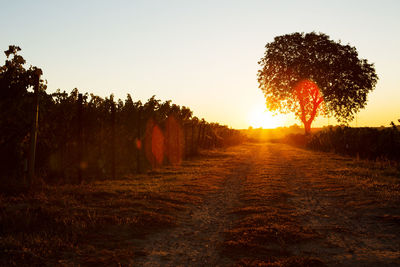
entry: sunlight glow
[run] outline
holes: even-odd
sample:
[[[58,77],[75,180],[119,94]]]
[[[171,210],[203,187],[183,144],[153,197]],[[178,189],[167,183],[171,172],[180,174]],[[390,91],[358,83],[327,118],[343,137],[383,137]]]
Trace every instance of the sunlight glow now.
[[[249,113],[248,119],[249,123],[250,126],[254,128],[259,128],[261,127],[266,129],[279,127],[284,126],[285,122],[285,120],[283,115],[274,115],[273,113],[266,110],[265,106],[261,105],[259,106],[255,106]]]

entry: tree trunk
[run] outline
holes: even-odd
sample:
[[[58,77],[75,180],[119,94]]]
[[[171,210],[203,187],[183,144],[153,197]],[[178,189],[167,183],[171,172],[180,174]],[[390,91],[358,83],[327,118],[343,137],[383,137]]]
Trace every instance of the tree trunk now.
[[[305,135],[309,135],[311,131],[311,121],[306,121],[304,122],[303,122],[305,130]]]

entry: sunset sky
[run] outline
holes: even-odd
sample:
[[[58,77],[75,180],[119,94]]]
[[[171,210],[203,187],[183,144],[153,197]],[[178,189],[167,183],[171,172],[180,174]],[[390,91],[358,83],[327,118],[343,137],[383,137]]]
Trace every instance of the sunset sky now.
[[[389,126],[390,122],[400,120],[400,75],[399,71],[400,53],[400,1],[265,1],[183,1],[134,1],[0,1],[0,50],[5,51],[11,43],[22,48],[21,54],[29,64],[41,67],[48,82],[48,94],[59,88],[68,92],[76,87],[83,92],[91,92],[104,97],[113,93],[118,98],[125,99],[128,92],[134,99],[145,101],[154,95],[159,99],[190,107],[197,117],[238,128],[265,126],[288,126],[296,123],[292,116],[270,117],[262,115],[265,102],[257,81],[258,60],[263,56],[265,44],[272,41],[275,36],[295,32],[324,32],[333,39],[356,47],[360,57],[374,63],[379,79],[376,89],[369,95],[367,107],[359,113],[351,126]],[[328,118],[320,118],[312,126],[317,127],[328,124]],[[4,64],[5,56],[3,52],[0,56],[0,65]],[[329,124],[335,123],[331,117]]]

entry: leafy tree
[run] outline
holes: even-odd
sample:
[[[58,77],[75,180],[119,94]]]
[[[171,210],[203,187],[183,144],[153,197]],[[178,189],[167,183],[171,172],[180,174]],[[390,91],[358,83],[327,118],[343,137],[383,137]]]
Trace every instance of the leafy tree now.
[[[40,69],[32,66],[27,69],[24,66],[26,62],[24,58],[17,53],[22,50],[18,46],[10,45],[8,50],[4,51],[7,58],[4,65],[0,67],[0,159],[1,163],[0,173],[5,176],[13,176],[20,175],[22,170],[22,160],[26,153],[26,149],[29,139],[29,130],[31,122],[32,106],[32,94],[27,89],[35,84],[35,79],[37,79],[37,75],[42,73]],[[41,80],[40,89],[42,92],[46,87]]]
[[[306,34],[302,33],[294,33],[275,37],[274,41],[267,44],[264,56],[258,63],[261,67],[258,73],[259,88],[263,91],[266,101],[267,108],[272,111],[278,111],[283,113],[294,112],[297,118],[301,120],[304,125],[306,134],[310,132],[312,122],[318,115],[332,113],[339,122],[345,123],[352,120],[356,112],[365,107],[368,93],[374,89],[378,79],[373,64],[369,64],[366,59],[359,59],[358,54],[355,47],[332,41],[327,34],[310,32]]]

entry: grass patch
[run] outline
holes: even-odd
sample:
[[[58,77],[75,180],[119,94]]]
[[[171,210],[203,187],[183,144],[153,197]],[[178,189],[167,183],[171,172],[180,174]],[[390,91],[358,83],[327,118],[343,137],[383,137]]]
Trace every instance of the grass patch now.
[[[144,174],[128,176],[120,180],[110,180],[96,181],[81,185],[59,185],[55,186],[45,185],[39,190],[21,194],[0,194],[0,266],[43,265],[64,265],[107,266],[120,264],[125,265],[133,264],[135,258],[144,254],[137,244],[148,235],[177,225],[177,217],[181,212],[185,212],[189,206],[201,202],[201,193],[204,186],[189,182],[195,176],[199,163],[194,163],[195,167],[172,169],[168,167]]]

